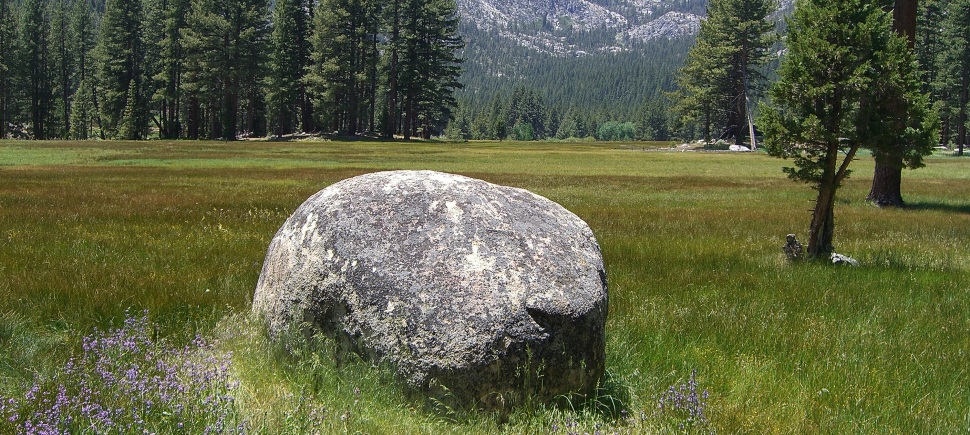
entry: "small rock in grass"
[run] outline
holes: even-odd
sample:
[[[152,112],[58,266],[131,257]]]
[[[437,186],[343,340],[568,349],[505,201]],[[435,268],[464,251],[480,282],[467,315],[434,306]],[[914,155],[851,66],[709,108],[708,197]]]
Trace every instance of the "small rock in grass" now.
[[[795,234],[788,234],[786,237],[786,244],[782,248],[787,257],[789,261],[798,261],[803,259],[803,248],[800,242],[796,238]]]
[[[831,253],[831,260],[833,265],[846,265],[856,267],[860,266],[860,263],[856,260],[850,257],[841,254],[835,253]]]
[[[493,409],[525,395],[549,400],[565,394],[591,394],[604,373],[607,284],[600,247],[587,224],[560,205],[525,190],[500,186],[461,176],[428,171],[397,171],[368,174],[342,181],[314,194],[287,220],[271,242],[254,297],[253,312],[265,317],[271,337],[279,338],[288,331],[323,332],[347,349],[392,367],[408,385],[450,405]]]

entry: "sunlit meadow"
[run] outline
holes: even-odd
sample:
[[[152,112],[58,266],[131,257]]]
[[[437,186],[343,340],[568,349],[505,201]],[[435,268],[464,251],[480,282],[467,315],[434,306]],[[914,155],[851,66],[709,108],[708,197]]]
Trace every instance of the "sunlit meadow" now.
[[[782,161],[758,153],[657,152],[658,144],[267,142],[151,142],[0,142],[0,432],[141,433],[654,433],[682,432],[761,433],[960,433],[970,428],[970,160],[942,154],[927,159],[927,168],[904,172],[905,210],[881,210],[864,203],[872,168],[871,158],[861,157],[836,206],[836,249],[861,261],[859,268],[786,263],[780,248],[787,233],[806,233],[812,190],[784,178]],[[602,245],[610,282],[607,376],[596,400],[556,407],[527,402],[504,414],[442,408],[402,391],[387,371],[358,360],[335,360],[326,341],[310,339],[285,352],[267,342],[248,312],[264,253],[276,229],[304,199],[333,182],[362,173],[391,169],[435,169],[529,189],[564,205],[589,223]]]

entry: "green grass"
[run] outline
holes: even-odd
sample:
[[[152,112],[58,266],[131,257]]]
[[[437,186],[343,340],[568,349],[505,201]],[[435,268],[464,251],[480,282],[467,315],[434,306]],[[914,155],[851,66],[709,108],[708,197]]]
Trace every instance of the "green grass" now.
[[[221,349],[233,351],[240,411],[258,432],[469,433],[564,433],[574,421],[582,431],[628,432],[677,430],[678,416],[655,416],[656,400],[668,387],[685,381],[693,369],[710,395],[707,411],[713,430],[729,433],[825,432],[952,433],[970,429],[970,182],[970,160],[941,156],[929,158],[925,169],[904,172],[904,196],[913,208],[883,211],[864,203],[873,161],[860,158],[836,205],[836,249],[863,262],[858,269],[786,264],[780,250],[786,233],[806,234],[813,191],[786,179],[779,169],[786,163],[760,154],[648,152],[639,144],[290,142],[286,143],[108,142],[0,142],[0,396],[20,396],[37,380],[52,379],[90,331],[121,326],[127,309],[148,311],[162,338],[184,344],[198,333],[220,339]],[[628,420],[593,407],[565,410],[528,404],[505,416],[431,410],[399,389],[385,372],[356,361],[338,363],[324,353],[295,360],[268,344],[246,317],[266,247],[278,227],[305,198],[335,181],[366,172],[388,169],[431,169],[459,173],[532,190],[562,204],[588,222],[601,242],[609,275],[608,377],[600,404],[620,399]]]

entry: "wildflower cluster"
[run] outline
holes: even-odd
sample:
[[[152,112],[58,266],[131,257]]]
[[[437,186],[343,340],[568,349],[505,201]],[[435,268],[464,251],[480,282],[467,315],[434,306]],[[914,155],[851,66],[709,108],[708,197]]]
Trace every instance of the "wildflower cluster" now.
[[[247,425],[239,417],[232,395],[237,385],[230,374],[230,354],[216,354],[212,344],[199,337],[181,349],[161,345],[151,338],[146,313],[139,317],[127,316],[123,328],[105,333],[97,331],[83,339],[81,356],[72,358],[55,378],[47,382],[34,384],[21,399],[0,398],[0,433],[46,434],[51,433],[244,433]]]
[[[657,404],[658,412],[663,415],[681,420],[678,426],[681,430],[692,428],[702,429],[708,427],[708,419],[705,412],[709,392],[705,389],[698,394],[698,384],[696,378],[696,369],[691,372],[688,382],[683,382],[670,386],[660,397]]]

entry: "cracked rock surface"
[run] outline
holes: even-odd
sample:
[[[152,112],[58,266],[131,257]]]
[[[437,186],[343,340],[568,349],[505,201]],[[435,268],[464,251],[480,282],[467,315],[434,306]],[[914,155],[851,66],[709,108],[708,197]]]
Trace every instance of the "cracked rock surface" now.
[[[271,337],[278,338],[288,331],[321,332],[335,339],[343,350],[353,351],[376,362],[388,364],[412,388],[436,398],[464,406],[494,408],[527,394],[550,399],[562,394],[591,394],[604,372],[607,281],[600,248],[586,222],[550,200],[521,189],[500,186],[467,177],[430,171],[392,171],[368,174],[341,181],[313,195],[284,223],[270,244],[254,297],[253,312],[265,318]]]

